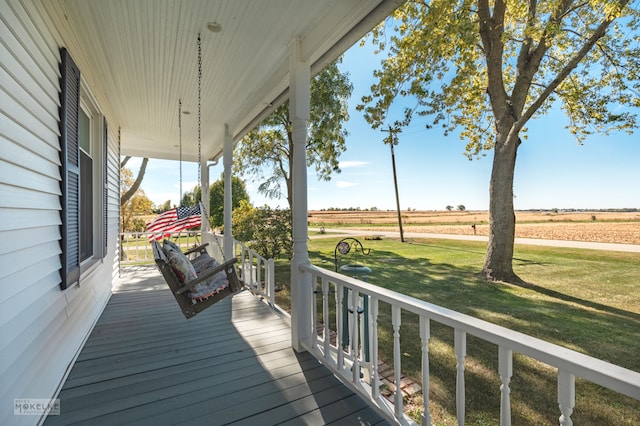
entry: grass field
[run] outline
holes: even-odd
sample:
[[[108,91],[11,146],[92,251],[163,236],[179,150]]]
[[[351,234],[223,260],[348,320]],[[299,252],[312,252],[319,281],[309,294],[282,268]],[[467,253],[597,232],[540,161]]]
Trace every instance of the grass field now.
[[[364,263],[372,268],[371,283],[492,322],[640,372],[640,254],[607,252],[532,246],[516,246],[513,269],[529,284],[521,286],[486,282],[478,276],[484,257],[484,243],[444,240],[425,240],[404,244],[394,240],[366,241],[362,238],[364,246],[371,249],[371,255],[344,259],[349,262]],[[559,412],[556,397],[556,373],[554,369],[517,354],[514,358],[514,375],[511,382],[513,424],[539,425],[558,424]],[[499,424],[499,378],[497,374],[497,347],[469,337],[466,371],[467,391],[467,425],[488,425]],[[430,345],[431,369],[431,412],[435,425],[455,424],[455,364],[452,329],[433,324]],[[640,401],[622,397],[579,379],[576,386],[577,400],[573,418],[576,425],[640,425]],[[405,314],[401,328],[403,372],[419,382],[420,372],[420,343],[417,319]],[[311,261],[317,265],[332,270],[334,249],[340,237],[309,240]],[[380,355],[385,360],[392,360],[392,338],[389,306],[382,305],[379,319]],[[278,281],[288,282],[288,266],[285,261],[278,269]],[[412,401],[407,400],[406,404],[411,411]]]

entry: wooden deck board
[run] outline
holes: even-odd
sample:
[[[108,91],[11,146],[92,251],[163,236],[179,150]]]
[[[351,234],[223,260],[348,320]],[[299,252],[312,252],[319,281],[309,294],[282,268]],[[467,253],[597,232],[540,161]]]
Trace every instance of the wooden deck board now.
[[[125,270],[121,285],[116,290],[78,358],[60,394],[61,415],[48,417],[45,425],[92,424],[145,424],[156,425],[189,423],[206,425],[241,424],[386,424],[385,420],[308,353],[297,354],[290,348],[290,329],[287,323],[247,291],[226,299],[187,321],[155,268],[138,267]]]

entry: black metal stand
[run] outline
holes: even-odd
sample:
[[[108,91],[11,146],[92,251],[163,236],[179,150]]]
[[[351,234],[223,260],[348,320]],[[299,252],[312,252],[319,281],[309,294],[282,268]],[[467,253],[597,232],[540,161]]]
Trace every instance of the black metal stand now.
[[[350,237],[346,237],[339,241],[334,250],[334,263],[335,271],[338,272],[338,253],[344,256],[349,253],[353,249],[356,254],[359,250],[363,255],[369,255],[371,250],[372,249],[365,249],[360,241],[354,238]]]

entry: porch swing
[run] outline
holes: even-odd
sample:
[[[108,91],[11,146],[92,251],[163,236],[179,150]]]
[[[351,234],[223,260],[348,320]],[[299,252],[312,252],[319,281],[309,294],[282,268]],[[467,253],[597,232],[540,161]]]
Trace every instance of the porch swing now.
[[[228,296],[240,292],[244,285],[238,278],[235,267],[236,258],[225,260],[223,250],[223,264],[219,263],[209,255],[206,249],[208,243],[183,252],[178,245],[167,239],[161,245],[155,238],[151,242],[155,262],[187,320]],[[199,34],[197,41],[198,53],[198,171],[200,176],[201,160],[201,96],[202,60],[201,39]],[[181,122],[182,108],[179,100],[178,117],[180,152],[180,196],[182,202],[182,126]],[[208,219],[208,208],[199,209]],[[176,216],[180,217],[179,212],[182,206],[176,210]]]

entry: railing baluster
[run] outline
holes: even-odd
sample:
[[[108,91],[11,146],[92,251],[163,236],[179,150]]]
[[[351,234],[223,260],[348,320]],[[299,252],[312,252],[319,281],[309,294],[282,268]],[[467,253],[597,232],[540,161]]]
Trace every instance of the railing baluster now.
[[[370,332],[371,343],[370,347],[371,353],[371,376],[372,396],[375,401],[380,395],[380,382],[378,372],[378,364],[379,360],[378,355],[378,298],[374,296],[371,296],[370,318],[371,334]]]
[[[312,323],[311,344],[314,349],[317,347],[317,326],[318,322],[317,307],[317,291],[318,287],[317,282],[317,276],[312,274],[312,282],[311,280],[312,286]]]
[[[256,256],[256,284],[259,288],[260,290],[259,289],[260,294],[264,296],[265,294],[265,290],[266,290],[263,286],[262,278],[261,263],[261,258],[260,256]]]
[[[267,280],[269,288],[269,296],[270,304],[273,308],[276,305],[275,300],[275,264],[274,259],[269,258],[267,262],[268,264],[268,278]]]
[[[241,271],[242,279],[247,286],[250,282],[247,280],[245,267],[246,263],[246,249],[244,245],[240,243],[240,255],[241,257],[240,262],[240,267]]]
[[[559,370],[558,373],[558,401],[561,414],[559,421],[560,426],[572,426],[573,422],[571,418],[575,404],[575,375]]]
[[[360,338],[359,334],[359,315],[358,311],[359,299],[359,294],[357,290],[351,290],[351,309],[350,311],[352,319],[351,326],[351,332],[350,339],[351,347],[350,351],[353,359],[352,370],[352,382],[356,384],[360,382],[360,355],[361,355],[359,347]]]
[[[429,405],[430,372],[429,367],[429,360],[428,345],[430,337],[430,323],[429,318],[420,315],[420,334],[422,350],[422,383],[423,403],[422,426],[430,426],[431,424]]]
[[[253,264],[253,251],[249,251],[249,259],[248,263],[249,271],[249,280],[251,288],[256,289],[257,289],[256,285],[254,281]]]
[[[340,372],[344,367],[344,359],[343,330],[344,326],[343,321],[343,285],[337,282],[336,287],[336,313],[337,335],[336,339],[337,347],[337,368]]]
[[[504,347],[500,346],[499,349],[499,372],[501,384],[500,388],[501,394],[500,417],[500,422],[501,426],[510,426],[511,424],[510,387],[510,382],[512,375],[513,367],[513,362],[512,351]]]
[[[322,289],[323,311],[323,318],[324,356],[325,359],[330,359],[330,338],[329,315],[329,283],[327,277],[322,277]]]
[[[403,401],[401,387],[401,360],[400,337],[401,315],[401,308],[396,305],[392,305],[392,312],[393,339],[394,349],[394,375],[395,387],[396,387],[394,396],[395,416],[399,419],[403,418]]]
[[[456,384],[456,402],[457,424],[460,426],[464,426],[465,410],[465,379],[464,375],[466,351],[466,332],[456,329],[455,328],[454,336],[455,344],[456,366],[457,373]]]

